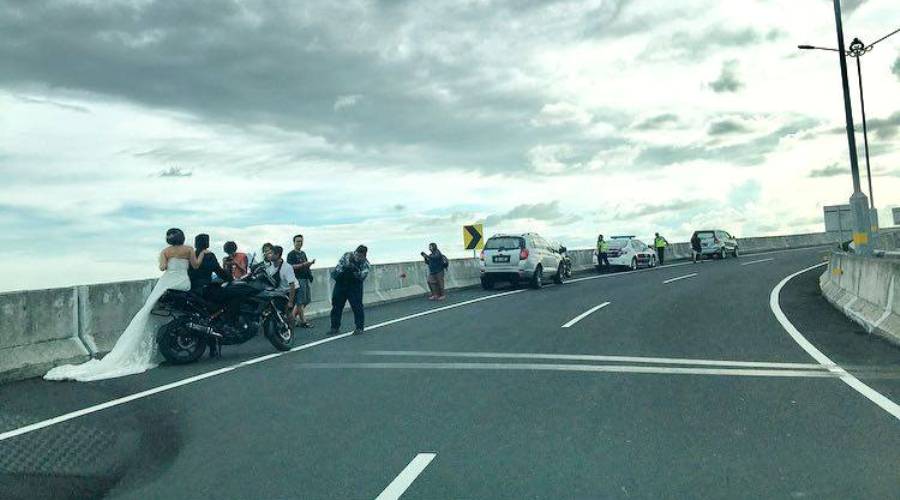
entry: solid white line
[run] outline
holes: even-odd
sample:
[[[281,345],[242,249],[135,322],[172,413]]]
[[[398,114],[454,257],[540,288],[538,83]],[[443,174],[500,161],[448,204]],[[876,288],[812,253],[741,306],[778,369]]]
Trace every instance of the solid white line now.
[[[779,303],[780,292],[789,281],[799,275],[814,269],[827,265],[827,263],[822,263],[807,268],[785,277],[772,291],[770,295],[770,308],[777,319],[789,335],[812,357],[821,364],[827,367],[829,371],[839,376],[842,381],[858,392],[895,417],[900,421],[900,406],[885,396],[876,391],[836,364],[807,340],[788,319],[782,310]]]
[[[677,281],[685,279],[694,277],[698,275],[698,273],[692,273],[690,274],[678,277],[663,281],[663,284],[668,284]]]
[[[575,283],[588,280],[619,277],[637,273],[651,272],[658,270],[688,265],[692,262],[683,262],[681,263],[658,266],[654,268],[647,268],[630,271],[610,273],[584,277],[567,280],[564,283]]]
[[[600,309],[605,307],[611,303],[609,302],[605,302],[588,310],[576,317],[571,320],[562,326],[562,328],[568,328],[572,326],[582,319],[586,317],[596,311]]]
[[[412,483],[430,463],[435,457],[436,453],[419,453],[401,472],[375,500],[395,500],[399,499]]]
[[[553,371],[576,372],[619,373],[700,375],[762,377],[821,378],[837,377],[838,376],[826,370],[775,370],[735,368],[703,368],[669,367],[622,365],[556,364],[534,363],[475,363],[469,362],[437,363],[419,362],[417,363],[310,363],[298,364],[295,368],[302,369],[422,369],[443,370],[490,370],[513,371]]]
[[[616,362],[664,364],[758,368],[820,369],[828,368],[816,363],[759,362],[676,358],[619,356],[568,354],[519,353],[469,352],[408,351],[365,351],[363,354],[381,356],[445,357],[454,358],[522,359],[529,359]]]
[[[0,433],[0,442],[8,439],[35,431],[89,414],[150,396],[232,371],[244,367],[277,358],[290,352],[305,350],[350,336],[352,332],[342,334],[297,346],[286,352],[278,352],[250,359],[233,365],[208,372],[102,403],[8,431]],[[366,331],[373,330],[396,323],[503,296],[524,292],[524,288],[481,297],[405,316],[366,327]]]
[[[765,258],[767,259],[763,259],[747,262],[742,263],[739,265],[743,266],[746,266],[764,262],[773,261],[776,259],[772,258]]]

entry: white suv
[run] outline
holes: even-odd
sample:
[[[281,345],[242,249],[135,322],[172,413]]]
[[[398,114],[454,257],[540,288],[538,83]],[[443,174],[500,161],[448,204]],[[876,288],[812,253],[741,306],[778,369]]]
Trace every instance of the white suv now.
[[[488,239],[481,254],[481,282],[484,289],[492,289],[496,282],[508,282],[514,285],[527,280],[533,288],[542,288],[546,276],[551,276],[555,283],[561,284],[563,277],[562,257],[557,248],[536,233],[526,233],[524,234],[497,234]]]

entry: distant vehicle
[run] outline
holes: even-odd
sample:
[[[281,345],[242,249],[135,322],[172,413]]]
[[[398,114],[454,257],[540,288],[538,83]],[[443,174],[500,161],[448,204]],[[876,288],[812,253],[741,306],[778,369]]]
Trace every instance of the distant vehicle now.
[[[481,285],[486,290],[492,289],[497,282],[508,282],[514,285],[526,281],[534,288],[541,288],[548,276],[556,283],[561,285],[565,273],[562,255],[559,251],[559,246],[552,244],[536,233],[525,233],[523,234],[497,234],[488,239],[481,254]]]
[[[566,247],[558,242],[552,242],[552,245],[556,248],[558,248],[558,251],[561,257],[563,269],[563,278],[568,279],[572,277],[573,271],[573,264],[571,258],[567,252],[567,247]]]
[[[699,237],[701,244],[701,256],[717,257],[724,260],[730,254],[734,257],[739,257],[739,247],[737,239],[726,231],[722,230],[698,230],[693,234]]]
[[[656,252],[646,244],[632,236],[614,236],[607,241],[609,245],[608,256],[610,267],[621,269],[627,269],[634,270],[640,267],[645,267],[652,268],[657,266],[658,262],[658,258]],[[598,271],[601,269],[596,249],[593,255]]]

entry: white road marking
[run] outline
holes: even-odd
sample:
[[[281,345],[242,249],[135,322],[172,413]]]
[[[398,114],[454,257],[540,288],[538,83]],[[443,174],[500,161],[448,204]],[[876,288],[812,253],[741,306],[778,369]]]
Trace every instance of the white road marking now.
[[[297,346],[286,352],[278,352],[257,357],[226,367],[190,377],[174,382],[129,395],[34,423],[12,430],[0,433],[0,442],[18,436],[48,427],[109,408],[124,404],[209,378],[227,373],[237,369],[273,359],[289,353],[308,349],[351,336],[352,332],[342,334]],[[523,292],[524,288],[490,295],[412,314],[366,327],[366,332],[400,322],[495,298]]]
[[[745,262],[740,264],[741,266],[745,266],[776,260],[773,258],[764,258],[766,259],[754,260],[756,261]]]
[[[609,305],[611,302],[605,302],[592,308],[579,315],[563,325],[562,324],[562,328],[568,328],[572,326],[582,319],[586,317],[596,311]]]
[[[781,368],[796,369],[827,369],[828,367],[815,363],[760,362],[679,358],[647,357],[596,355],[567,354],[523,353],[467,352],[411,351],[396,351],[381,350],[377,351],[367,351],[363,354],[381,356],[402,356],[425,357],[509,359],[529,359],[612,362],[709,366],[737,367],[748,368],[766,368],[777,369]]]
[[[399,499],[412,483],[430,463],[435,457],[436,453],[421,453],[416,456],[398,476],[387,486],[383,492],[376,497],[376,500],[395,500]]]
[[[691,273],[691,274],[669,279],[662,282],[664,284],[668,284],[677,281],[690,278],[695,277],[699,274],[697,273]]]
[[[560,364],[540,363],[480,363],[470,362],[436,363],[421,362],[415,363],[339,363],[307,363],[295,365],[297,369],[419,369],[446,370],[490,370],[513,371],[555,371],[578,372],[619,373],[699,375],[762,377],[816,378],[832,378],[838,375],[825,370],[775,370],[740,368],[699,368],[620,365]]]
[[[835,363],[805,338],[788,319],[782,310],[779,303],[780,292],[789,281],[799,275],[814,269],[827,265],[827,263],[821,263],[796,272],[784,278],[772,291],[770,295],[770,307],[776,318],[793,340],[812,357],[849,386],[895,417],[900,421],[900,406],[888,398],[862,382]]]
[[[583,281],[606,278],[610,278],[629,275],[636,273],[641,273],[682,266],[691,264],[691,262],[681,262],[683,263],[671,264],[662,266],[658,266],[654,268],[647,268],[630,271],[610,273],[584,277],[567,280],[564,283],[575,283]]]

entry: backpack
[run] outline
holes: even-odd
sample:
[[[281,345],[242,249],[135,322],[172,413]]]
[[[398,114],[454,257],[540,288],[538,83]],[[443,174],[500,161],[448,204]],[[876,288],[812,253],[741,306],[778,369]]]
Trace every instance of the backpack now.
[[[446,256],[443,255],[441,256],[442,260],[442,266],[444,270],[448,269],[449,265],[449,261],[446,257]]]

